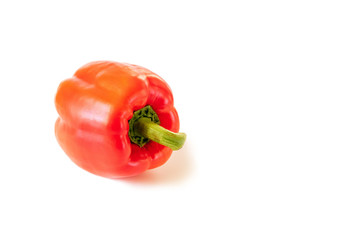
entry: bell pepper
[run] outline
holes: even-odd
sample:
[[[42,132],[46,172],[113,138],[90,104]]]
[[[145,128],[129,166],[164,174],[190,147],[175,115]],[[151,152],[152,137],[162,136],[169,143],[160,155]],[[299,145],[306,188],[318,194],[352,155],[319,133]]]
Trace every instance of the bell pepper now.
[[[129,64],[107,61],[99,61],[86,64],[75,72],[74,76],[61,82],[57,90],[55,101],[56,108],[59,116],[55,124],[55,133],[58,143],[71,160],[80,167],[94,174],[109,178],[120,178],[134,176],[162,165],[168,160],[173,150],[179,150],[183,145],[186,137],[185,133],[179,133],[179,119],[178,114],[173,104],[173,95],[167,83],[159,76],[143,67]]]

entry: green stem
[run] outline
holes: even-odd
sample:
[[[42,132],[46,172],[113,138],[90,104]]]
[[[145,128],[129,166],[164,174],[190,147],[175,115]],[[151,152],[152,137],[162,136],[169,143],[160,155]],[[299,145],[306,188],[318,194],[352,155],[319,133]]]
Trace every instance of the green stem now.
[[[135,134],[138,135],[143,136],[162,145],[166,146],[172,149],[173,150],[177,150],[181,148],[184,144],[186,138],[186,134],[184,133],[176,133],[172,132],[153,122],[148,118],[141,118],[135,122],[134,125]]]

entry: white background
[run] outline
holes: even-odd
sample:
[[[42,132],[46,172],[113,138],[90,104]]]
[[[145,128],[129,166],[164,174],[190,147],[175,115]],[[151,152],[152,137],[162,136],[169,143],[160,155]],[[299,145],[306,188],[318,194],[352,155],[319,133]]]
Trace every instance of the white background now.
[[[360,34],[360,7],[358,1],[69,1],[5,1],[0,3],[0,239],[231,239],[360,239],[360,234]],[[166,165],[135,178],[117,181],[99,177],[86,172],[72,163],[59,147],[54,136],[54,125],[57,115],[54,105],[54,97],[59,82],[71,76],[82,65],[93,60],[113,60],[141,65],[161,75],[172,88],[181,123],[181,130],[187,133],[188,139],[183,149],[173,154]]]

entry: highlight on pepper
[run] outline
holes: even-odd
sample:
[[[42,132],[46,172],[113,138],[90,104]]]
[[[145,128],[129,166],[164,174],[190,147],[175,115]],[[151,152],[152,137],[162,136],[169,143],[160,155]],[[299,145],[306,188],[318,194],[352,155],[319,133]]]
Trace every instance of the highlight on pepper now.
[[[173,96],[169,86],[161,77],[147,69],[136,65],[109,61],[97,61],[86,64],[75,72],[74,76],[61,82],[56,92],[55,105],[59,116],[55,124],[55,135],[60,146],[73,162],[85,170],[97,175],[109,178],[120,178],[134,176],[142,173],[147,170],[161,166],[170,158],[172,151],[180,149],[184,143],[187,136],[183,133],[179,133],[179,117],[173,103]]]

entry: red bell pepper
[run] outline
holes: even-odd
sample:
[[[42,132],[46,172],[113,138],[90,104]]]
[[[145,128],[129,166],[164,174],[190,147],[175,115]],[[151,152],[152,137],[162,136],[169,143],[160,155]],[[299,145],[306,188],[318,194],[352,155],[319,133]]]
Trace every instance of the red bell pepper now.
[[[183,133],[177,133],[179,129],[179,120],[177,112],[173,105],[173,98],[171,90],[164,80],[154,73],[142,67],[134,65],[107,61],[99,61],[90,63],[82,67],[70,78],[64,81],[59,85],[55,99],[55,103],[59,116],[55,125],[55,132],[58,143],[72,161],[82,168],[94,174],[110,178],[119,178],[137,175],[147,170],[161,166],[168,160],[173,151],[181,148],[187,136]]]

